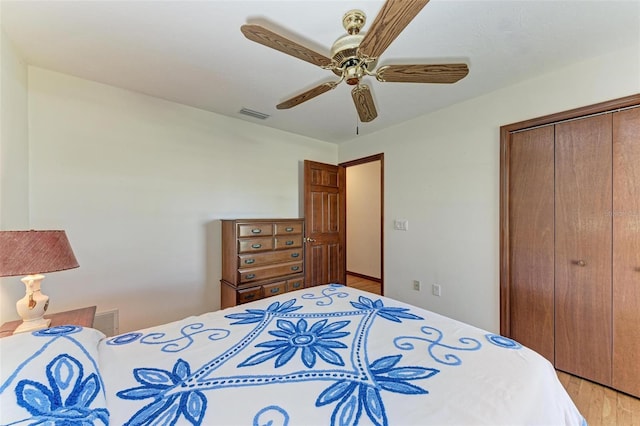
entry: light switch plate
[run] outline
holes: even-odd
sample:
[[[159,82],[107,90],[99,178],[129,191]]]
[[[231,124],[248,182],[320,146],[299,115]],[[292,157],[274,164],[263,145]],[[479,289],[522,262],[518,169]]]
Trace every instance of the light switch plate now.
[[[408,229],[408,221],[406,220],[394,220],[394,229],[396,230],[400,230],[407,231]]]

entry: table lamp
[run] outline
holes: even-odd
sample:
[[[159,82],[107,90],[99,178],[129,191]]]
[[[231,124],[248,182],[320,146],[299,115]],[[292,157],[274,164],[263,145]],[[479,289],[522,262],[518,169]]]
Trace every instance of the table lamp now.
[[[79,267],[64,230],[45,230],[41,231],[31,230],[29,231],[0,231],[0,277],[27,275],[20,280],[26,285],[26,295],[16,303],[17,311],[23,321],[15,330],[13,334],[33,331],[47,328],[51,321],[43,317],[48,306],[49,297],[41,293],[41,282],[44,278],[43,273],[65,270]]]

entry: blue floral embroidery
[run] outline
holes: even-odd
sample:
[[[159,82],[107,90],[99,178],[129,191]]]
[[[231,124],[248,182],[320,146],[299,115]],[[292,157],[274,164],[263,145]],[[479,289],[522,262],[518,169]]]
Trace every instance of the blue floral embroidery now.
[[[106,345],[123,345],[131,343],[139,339],[144,334],[137,332],[133,332],[114,337],[106,341]]]
[[[195,341],[193,336],[203,333],[209,333],[207,338],[213,341],[226,338],[231,332],[225,329],[209,328],[204,328],[204,323],[194,323],[183,326],[180,331],[180,336],[172,338],[170,337],[165,339],[167,333],[159,332],[155,332],[145,335],[137,332],[115,337],[107,341],[107,345],[123,345],[131,343],[138,340],[140,344],[155,345],[164,345],[159,349],[164,352],[179,352],[189,347]]]
[[[521,349],[522,345],[515,341],[506,337],[495,334],[485,334],[486,339],[491,343],[495,345],[503,348],[512,349]]]
[[[205,416],[206,402],[204,392],[223,388],[266,385],[302,381],[329,380],[333,383],[318,396],[315,404],[319,407],[335,403],[331,418],[332,425],[356,425],[364,414],[376,425],[387,425],[388,421],[381,395],[382,391],[411,395],[429,393],[424,389],[408,382],[428,378],[438,373],[437,369],[418,366],[398,366],[403,355],[390,355],[368,363],[366,345],[370,329],[377,318],[398,323],[408,320],[423,320],[420,316],[411,313],[409,308],[385,306],[382,299],[373,300],[361,295],[357,301],[350,302],[355,310],[340,312],[297,313],[302,306],[296,306],[296,298],[285,302],[274,301],[265,309],[251,309],[227,315],[234,325],[256,324],[240,340],[192,373],[187,362],[179,360],[172,372],[149,368],[134,369],[134,376],[142,386],[121,391],[116,395],[126,399],[154,398],[151,402],[137,412],[127,424],[133,425],[152,424],[175,424],[181,416],[197,426]],[[256,353],[250,354],[237,367],[255,366],[273,360],[276,368],[286,366],[298,353],[306,369],[299,370],[294,363],[289,364],[293,371],[283,369],[283,374],[255,374],[247,368],[248,375],[218,375],[218,368],[250,348],[259,349]],[[254,424],[272,424],[277,421],[289,422],[288,413],[273,404],[259,412],[253,419]],[[429,341],[432,345],[452,349],[469,350],[440,343],[441,335],[437,339],[407,336],[403,337]],[[339,297],[333,286],[324,290],[325,298]],[[355,316],[361,318],[354,331],[345,331]],[[351,335],[353,339],[352,349],[341,340]],[[276,339],[255,341],[266,332]],[[319,366],[318,358],[333,367],[327,370]],[[403,347],[396,342],[398,349],[414,349],[409,343]],[[335,366],[344,367],[348,360],[352,365],[336,370]],[[336,320],[339,316],[350,320]],[[464,337],[460,342],[467,343]]]
[[[15,389],[18,405],[26,408],[33,417],[33,424],[40,424],[89,425],[99,421],[106,425],[109,421],[109,414],[106,408],[91,408],[90,406],[100,391],[100,382],[98,377],[94,372],[84,379],[83,365],[70,355],[62,354],[52,360],[46,367],[46,375],[50,386],[34,381],[25,379],[20,381]]]
[[[402,355],[382,357],[370,364],[369,369],[373,377],[373,383],[362,382],[353,380],[341,380],[331,385],[320,394],[316,401],[316,406],[323,406],[338,401],[331,418],[331,425],[357,425],[364,411],[372,422],[376,425],[388,425],[384,404],[380,395],[381,390],[404,394],[425,394],[429,392],[424,389],[408,383],[409,380],[426,379],[440,372],[436,369],[415,366],[405,367],[395,367],[401,359]]]
[[[480,349],[482,345],[479,340],[469,337],[462,337],[457,340],[465,346],[455,346],[447,344],[441,342],[444,336],[441,331],[433,327],[427,326],[422,326],[421,331],[428,337],[406,336],[399,336],[394,339],[394,344],[398,349],[405,350],[414,350],[414,345],[408,340],[414,340],[428,342],[430,343],[427,348],[429,355],[437,362],[448,365],[459,365],[463,362],[460,357],[452,353],[447,353],[442,357],[434,353],[434,349],[439,348],[443,348],[451,350],[466,351],[475,351]]]
[[[337,291],[345,286],[338,284],[331,284],[327,287],[322,290],[322,296],[317,296],[312,293],[308,293],[301,296],[302,299],[317,300],[316,303],[317,306],[328,306],[332,304],[334,300],[333,297],[342,298],[348,297],[349,293]]]
[[[82,327],[78,326],[68,325],[61,326],[57,326],[46,329],[36,331],[32,333],[35,336],[45,336],[43,337],[59,336],[77,333],[81,331]]]
[[[296,311],[302,308],[302,306],[293,306],[297,299],[292,299],[284,303],[276,302],[272,303],[266,310],[254,309],[248,309],[243,313],[230,314],[225,316],[227,318],[240,320],[232,323],[233,324],[248,324],[261,322],[267,314],[283,314]]]
[[[279,330],[269,331],[269,334],[280,338],[255,345],[256,347],[267,348],[266,350],[256,353],[237,366],[242,367],[256,365],[277,356],[274,367],[280,367],[287,363],[296,353],[300,348],[302,360],[306,367],[313,368],[316,362],[316,355],[328,363],[341,366],[345,365],[341,356],[332,349],[347,348],[346,344],[335,340],[346,336],[350,333],[337,331],[348,325],[351,321],[338,321],[327,325],[327,319],[318,321],[309,328],[306,320],[302,318],[298,320],[297,324],[287,320],[277,320],[277,326]]]
[[[287,426],[289,423],[289,416],[287,412],[282,408],[278,406],[273,405],[264,408],[259,411],[254,418],[253,422],[253,426],[273,426],[278,425]]]
[[[401,319],[422,320],[423,318],[414,314],[409,313],[409,308],[385,307],[381,299],[374,301],[364,296],[360,296],[358,302],[350,302],[354,308],[364,310],[377,310],[377,315],[388,320],[396,322],[401,322]]]
[[[181,391],[177,393],[170,393],[191,375],[190,366],[186,361],[179,358],[171,371],[152,368],[139,368],[134,370],[134,377],[142,386],[121,391],[117,393],[118,398],[138,400],[154,397],[153,401],[134,414],[126,425],[164,424],[175,424],[182,414],[191,425],[201,425],[207,406],[207,400],[204,394],[198,390],[188,391]]]

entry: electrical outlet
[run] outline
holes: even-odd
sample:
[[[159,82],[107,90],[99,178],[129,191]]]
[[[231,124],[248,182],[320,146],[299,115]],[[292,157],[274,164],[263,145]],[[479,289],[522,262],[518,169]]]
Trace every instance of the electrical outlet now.
[[[441,286],[437,284],[433,284],[432,287],[432,294],[435,296],[441,296]]]
[[[420,291],[421,289],[421,282],[418,280],[413,280],[413,289],[416,291]]]

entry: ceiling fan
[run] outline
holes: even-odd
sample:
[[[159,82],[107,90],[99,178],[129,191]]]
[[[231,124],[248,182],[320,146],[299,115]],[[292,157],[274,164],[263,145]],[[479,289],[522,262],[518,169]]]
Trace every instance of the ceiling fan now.
[[[334,43],[331,49],[331,57],[327,57],[295,42],[260,25],[246,24],[241,27],[241,31],[248,39],[331,71],[340,78],[336,81],[326,82],[289,99],[277,105],[277,109],[287,109],[293,107],[333,89],[343,81],[354,86],[351,94],[361,122],[370,122],[378,116],[369,85],[362,83],[363,76],[372,76],[381,82],[442,83],[454,83],[465,77],[469,71],[465,63],[445,64],[386,65],[375,69],[380,56],[409,23],[430,0],[387,0],[366,33],[360,32],[366,21],[366,15],[361,10],[351,10],[343,16],[343,26],[347,32]]]

